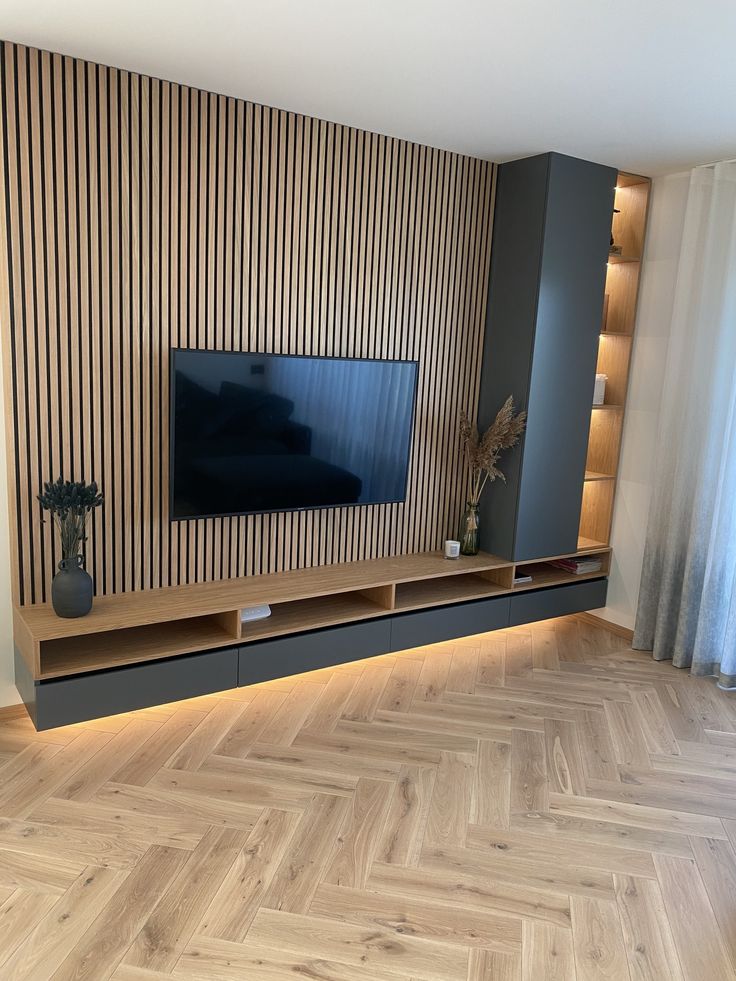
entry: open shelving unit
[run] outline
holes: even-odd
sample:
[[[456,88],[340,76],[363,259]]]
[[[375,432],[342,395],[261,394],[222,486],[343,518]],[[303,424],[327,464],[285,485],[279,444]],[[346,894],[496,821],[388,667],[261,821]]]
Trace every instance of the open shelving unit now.
[[[615,244],[621,247],[621,254],[609,254],[606,277],[604,319],[601,328],[596,372],[608,376],[604,404],[592,407],[585,477],[581,510],[579,547],[583,548],[582,541],[590,540],[593,548],[609,545],[610,538],[635,325],[641,263],[643,255],[650,185],[649,178],[619,172],[616,187],[612,232]]]
[[[441,553],[423,553],[215,582],[159,589],[97,598],[89,616],[71,620],[60,619],[47,604],[14,609],[16,644],[33,679],[38,682],[222,648],[395,614],[483,599],[607,576],[610,550],[587,541],[581,554],[600,553],[601,570],[583,577],[551,566],[552,559],[518,564],[484,553],[447,561]],[[270,618],[242,622],[241,610],[266,603],[272,608]],[[514,586],[514,579],[519,569],[532,573],[532,583]]]
[[[611,554],[610,549],[604,548],[597,551],[591,550],[584,558],[600,560],[600,568],[592,571],[574,574],[553,564],[557,559],[577,557],[579,553],[574,556],[563,556],[520,563],[515,566],[515,575],[524,574],[531,575],[532,581],[528,583],[518,583],[513,586],[514,592],[559,585],[573,581],[577,582],[609,575]]]

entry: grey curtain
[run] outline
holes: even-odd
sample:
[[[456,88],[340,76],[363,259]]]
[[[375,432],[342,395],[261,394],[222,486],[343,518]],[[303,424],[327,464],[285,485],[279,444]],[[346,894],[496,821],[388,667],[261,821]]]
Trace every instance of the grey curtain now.
[[[655,482],[648,526],[634,640],[635,648],[653,651],[654,659],[669,659],[699,675],[717,675],[721,687],[736,688],[736,161],[695,169],[691,176],[673,307],[673,315],[660,414]]]

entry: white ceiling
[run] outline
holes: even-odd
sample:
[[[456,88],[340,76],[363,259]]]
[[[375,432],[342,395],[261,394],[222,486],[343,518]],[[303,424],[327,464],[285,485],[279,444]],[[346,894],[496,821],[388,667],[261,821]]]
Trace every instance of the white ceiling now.
[[[255,101],[498,161],[552,149],[653,176],[736,154],[736,2],[730,0],[413,0],[124,0],[1,0],[0,37]]]

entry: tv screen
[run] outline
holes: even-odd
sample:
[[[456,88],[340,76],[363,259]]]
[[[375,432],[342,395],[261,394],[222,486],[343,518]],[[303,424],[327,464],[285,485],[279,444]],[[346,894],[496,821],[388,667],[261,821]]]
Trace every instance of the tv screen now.
[[[417,379],[416,361],[369,360],[174,349],[171,364],[170,513],[173,520],[335,506],[397,502],[405,499]]]

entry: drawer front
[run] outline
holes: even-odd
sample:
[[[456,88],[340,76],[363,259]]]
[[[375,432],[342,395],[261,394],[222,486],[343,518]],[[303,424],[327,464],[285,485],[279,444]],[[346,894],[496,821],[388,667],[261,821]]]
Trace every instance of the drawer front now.
[[[237,647],[156,661],[35,684],[35,721],[38,730],[46,729],[234,688],[237,684]]]
[[[605,607],[608,579],[598,579],[521,593],[511,597],[510,625],[517,625]]]
[[[386,653],[390,650],[390,618],[385,618],[326,629],[303,634],[273,639],[242,646],[239,651],[238,684],[243,686],[349,662]]]
[[[392,620],[391,651],[399,651],[483,632],[507,627],[509,615],[509,596],[439,607],[424,611],[396,615]]]

